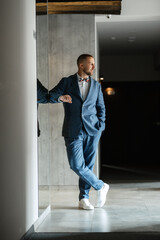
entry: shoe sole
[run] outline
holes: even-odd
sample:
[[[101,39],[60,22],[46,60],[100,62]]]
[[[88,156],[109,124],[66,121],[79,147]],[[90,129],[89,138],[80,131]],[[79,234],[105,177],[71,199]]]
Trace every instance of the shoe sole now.
[[[82,206],[79,205],[78,207],[79,209],[88,210],[94,210],[94,206],[93,208],[86,208]]]

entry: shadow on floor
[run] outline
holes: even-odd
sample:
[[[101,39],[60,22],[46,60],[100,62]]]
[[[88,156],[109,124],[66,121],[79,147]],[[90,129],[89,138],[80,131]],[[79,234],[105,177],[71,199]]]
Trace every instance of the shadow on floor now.
[[[33,234],[29,240],[62,240],[60,239],[69,240],[159,240],[160,238],[160,233],[156,232],[138,233],[133,232],[127,233],[118,232],[114,233],[72,233],[56,233],[58,234],[52,233],[33,233]]]
[[[136,232],[117,232],[95,233],[97,232],[91,233],[40,233],[36,232],[32,233],[32,234],[28,240],[160,240],[160,232],[143,232],[139,229],[138,228]],[[101,171],[101,179],[102,179],[106,182],[111,183],[115,182],[119,183],[136,182],[142,182],[155,181],[159,180],[160,182],[160,167],[134,166],[102,166]],[[143,189],[146,191],[149,189]],[[160,190],[159,188],[155,190]]]

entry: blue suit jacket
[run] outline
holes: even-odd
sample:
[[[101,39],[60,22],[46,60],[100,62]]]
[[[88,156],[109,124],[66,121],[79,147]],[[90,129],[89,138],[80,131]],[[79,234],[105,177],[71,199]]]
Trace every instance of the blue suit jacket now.
[[[65,137],[73,137],[77,136],[80,132],[83,125],[88,135],[92,136],[97,134],[104,130],[105,126],[105,108],[103,96],[101,89],[101,85],[95,80],[91,77],[90,89],[86,98],[85,101],[82,100],[78,84],[77,73],[68,77],[63,78],[49,93],[49,102],[54,103],[58,102],[58,98],[62,95],[70,95],[72,99],[72,103],[63,103],[65,113],[63,126],[62,131],[62,135]]]
[[[42,84],[39,80],[38,78],[37,80],[37,103],[48,103],[49,99],[48,91]]]
[[[37,81],[37,110],[38,108],[39,103],[48,103],[49,101],[49,96],[48,91],[42,84],[39,80],[38,78]],[[39,137],[41,133],[39,125],[39,121],[37,120],[38,123],[36,124],[38,125],[37,129],[37,133],[38,137]]]

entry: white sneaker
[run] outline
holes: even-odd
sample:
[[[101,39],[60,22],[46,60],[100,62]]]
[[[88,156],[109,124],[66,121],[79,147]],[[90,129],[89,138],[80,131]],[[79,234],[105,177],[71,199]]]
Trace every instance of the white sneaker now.
[[[109,185],[105,183],[104,184],[104,185],[101,189],[97,191],[97,198],[95,207],[98,208],[103,207],[103,205],[104,205],[106,201],[106,197],[109,189]]]
[[[87,210],[93,210],[94,208],[94,206],[90,204],[89,200],[84,198],[80,200],[79,203],[79,208],[81,208]]]

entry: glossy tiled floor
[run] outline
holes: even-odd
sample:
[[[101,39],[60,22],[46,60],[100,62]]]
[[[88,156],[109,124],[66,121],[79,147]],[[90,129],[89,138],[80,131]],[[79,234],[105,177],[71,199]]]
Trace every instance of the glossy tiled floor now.
[[[78,189],[68,190],[64,189],[58,190],[51,190],[50,194],[52,206],[52,210],[51,212],[37,229],[36,232],[145,232],[160,231],[160,181],[158,178],[150,176],[137,177],[134,173],[129,173],[130,178],[128,177],[118,179],[117,174],[115,179],[109,179],[110,188],[105,206],[103,208],[97,209],[96,208],[92,211],[82,210],[78,209]],[[96,195],[96,191],[92,189],[90,195],[90,201],[94,206]]]

